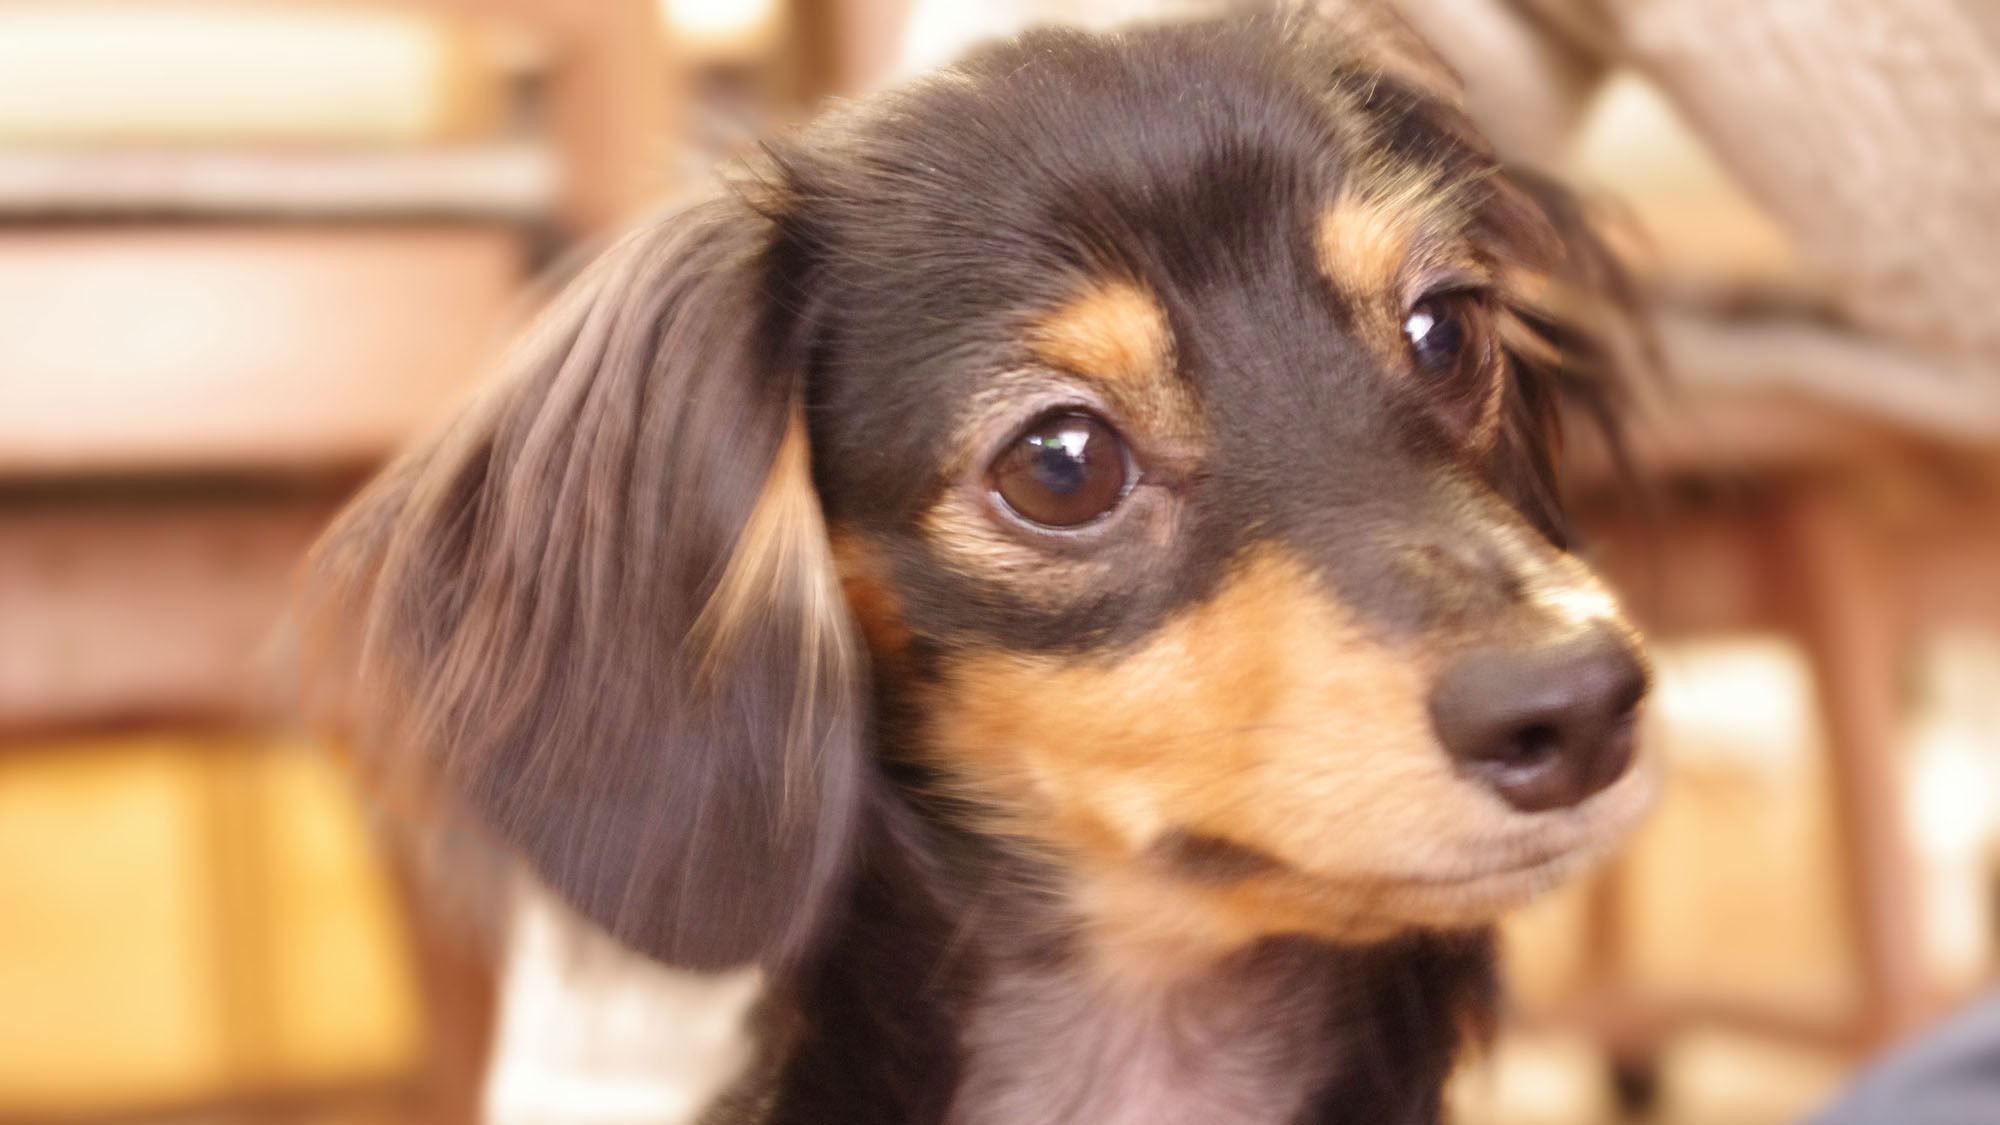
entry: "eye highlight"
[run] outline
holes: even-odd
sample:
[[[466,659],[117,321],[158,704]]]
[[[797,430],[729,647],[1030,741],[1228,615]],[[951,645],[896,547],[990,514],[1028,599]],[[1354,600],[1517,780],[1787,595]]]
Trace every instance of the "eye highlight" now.
[[[1403,323],[1403,332],[1413,361],[1419,371],[1442,375],[1454,371],[1471,344],[1472,328],[1470,323],[1473,298],[1460,294],[1445,294],[1423,298],[1411,310]]]
[[[1125,442],[1109,424],[1092,415],[1075,411],[1046,416],[1017,436],[989,469],[989,489],[1008,510],[1028,522],[1055,529],[1077,528],[1109,513],[1124,497],[1131,472]]]
[[[1411,306],[1403,321],[1403,333],[1412,371],[1417,377],[1412,384],[1423,402],[1461,437],[1470,439],[1481,432],[1482,420],[1489,418],[1501,388],[1492,320],[1493,310],[1488,292],[1477,288],[1455,288],[1431,292]]]

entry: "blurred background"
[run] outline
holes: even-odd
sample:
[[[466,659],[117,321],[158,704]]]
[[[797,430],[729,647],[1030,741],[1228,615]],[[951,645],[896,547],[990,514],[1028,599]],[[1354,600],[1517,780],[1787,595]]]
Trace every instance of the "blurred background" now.
[[[0,1122],[459,1122],[474,1118],[502,991],[495,961],[427,896],[349,778],[285,722],[281,619],[297,560],[324,520],[387,453],[448,411],[539,296],[536,279],[667,200],[698,190],[711,163],[829,97],[865,91],[1040,18],[1100,23],[1193,10],[1190,2],[838,0],[407,0],[383,2],[0,1]],[[1650,631],[1662,682],[1649,722],[1669,775],[1659,810],[1617,862],[1508,921],[1509,1010],[1499,1042],[1453,1089],[1461,1125],[1789,1122],[1822,1104],[1859,1062],[1946,1014],[1994,981],[2000,768],[2000,304],[1995,301],[2000,18],[1966,0],[1406,0],[1407,14],[1465,74],[1473,106],[1508,156],[1567,174],[1600,201],[1657,317],[1674,382],[1645,394],[1633,423],[1636,492],[1592,445],[1574,450],[1576,502],[1589,548]]]

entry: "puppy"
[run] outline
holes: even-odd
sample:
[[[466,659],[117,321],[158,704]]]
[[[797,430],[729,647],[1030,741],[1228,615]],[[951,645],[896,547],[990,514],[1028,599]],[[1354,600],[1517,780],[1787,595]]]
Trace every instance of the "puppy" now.
[[[359,627],[348,685],[367,710],[354,742],[388,790],[503,844],[574,909],[635,950],[685,970],[761,969],[760,1060],[714,1111],[718,1119],[796,1122],[1432,1122],[1457,1045],[1487,1021],[1493,993],[1488,923],[1607,850],[1648,800],[1631,733],[1648,678],[1635,636],[1602,586],[1566,549],[1554,478],[1560,400],[1606,401],[1623,325],[1584,319],[1604,261],[1558,195],[1505,174],[1457,107],[1448,75],[1410,44],[1312,20],[1249,18],[1099,36],[1040,31],[827,117],[772,149],[719,196],[625,240],[571,287],[485,398],[365,491],[315,556],[330,619]]]

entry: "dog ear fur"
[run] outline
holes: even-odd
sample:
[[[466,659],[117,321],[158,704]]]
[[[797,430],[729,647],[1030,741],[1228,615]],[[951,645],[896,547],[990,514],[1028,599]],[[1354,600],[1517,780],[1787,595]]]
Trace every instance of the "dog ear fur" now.
[[[1510,383],[1505,412],[1493,455],[1494,478],[1526,516],[1559,544],[1567,539],[1558,480],[1565,414],[1594,426],[1619,467],[1626,470],[1621,424],[1639,388],[1658,376],[1660,364],[1653,332],[1636,289],[1614,252],[1605,244],[1578,198],[1560,183],[1532,172],[1511,168],[1496,178],[1479,218],[1487,237],[1500,247],[1506,263],[1498,293],[1500,345],[1506,355]]]
[[[784,967],[803,954],[848,867],[864,770],[864,661],[836,581],[812,476],[792,334],[775,306],[770,221],[735,199],[708,202],[622,242],[568,289],[490,391],[430,444],[404,457],[360,496],[316,548],[311,564],[314,614],[349,630],[339,674],[360,765],[390,793],[436,793],[523,857],[565,900],[630,946],[681,968]]]

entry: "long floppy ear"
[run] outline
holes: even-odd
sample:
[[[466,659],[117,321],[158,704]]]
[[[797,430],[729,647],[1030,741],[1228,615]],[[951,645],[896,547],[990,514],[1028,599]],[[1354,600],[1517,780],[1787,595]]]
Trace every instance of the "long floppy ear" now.
[[[633,947],[679,967],[783,966],[801,954],[844,875],[863,773],[863,665],[831,567],[800,408],[801,372],[771,290],[770,223],[736,200],[716,200],[628,239],[574,283],[490,392],[429,445],[404,458],[361,495],[314,552],[315,616],[360,628],[344,670],[343,710],[362,712],[353,735],[370,778],[409,798],[414,776],[519,853],[572,905]]]
[[[1625,470],[1621,421],[1637,390],[1660,372],[1656,341],[1635,287],[1614,252],[1601,240],[1579,200],[1561,183],[1529,171],[1512,169],[1494,179],[1478,218],[1487,239],[1503,257],[1498,295],[1498,328],[1511,383],[1493,459],[1495,478],[1525,514],[1559,544],[1568,538],[1557,481],[1564,414],[1579,415],[1596,428],[1619,467]]]

